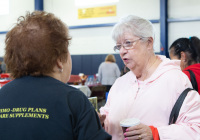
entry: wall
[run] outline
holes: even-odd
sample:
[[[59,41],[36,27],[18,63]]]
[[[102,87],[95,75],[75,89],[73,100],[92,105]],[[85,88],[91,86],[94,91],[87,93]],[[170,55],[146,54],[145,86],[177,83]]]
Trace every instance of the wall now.
[[[94,73],[97,69],[97,65],[100,61],[104,61],[104,57],[108,54],[113,53],[118,57],[120,56],[114,53],[113,48],[115,43],[112,41],[110,33],[112,29],[112,26],[101,26],[104,24],[113,24],[117,22],[121,17],[128,14],[132,14],[140,16],[146,18],[150,20],[158,20],[158,23],[154,23],[156,31],[156,44],[154,49],[156,53],[159,53],[160,45],[160,25],[159,21],[160,15],[160,0],[119,0],[119,3],[114,3],[117,7],[117,16],[113,17],[92,18],[84,19],[77,19],[78,7],[75,6],[74,0],[44,0],[44,10],[53,13],[66,23],[70,28],[70,33],[73,39],[70,46],[70,50],[74,63],[73,72],[77,73],[79,70],[88,72],[92,66],[91,72]],[[168,0],[168,23],[168,41],[169,47],[175,39],[181,37],[188,37],[194,35],[200,37],[200,9],[200,0],[175,0]],[[4,21],[0,25],[0,58],[4,55],[4,43],[5,33],[1,34],[5,31],[8,31],[16,20],[20,15],[24,15],[26,11],[34,11],[34,0],[10,0],[10,15],[0,16],[0,21]],[[84,28],[80,28],[88,25],[97,25],[103,27]],[[120,67],[123,65],[119,57],[119,62],[117,62]],[[93,5],[96,6],[104,6],[102,5]],[[89,62],[86,65],[85,62]]]
[[[168,15],[169,19],[168,32],[169,35],[168,36],[169,40],[168,41],[169,46],[177,39],[181,37],[185,37],[189,38],[191,36],[196,36],[200,38],[200,1],[198,0],[168,0]]]
[[[104,54],[97,54],[95,55],[72,55],[72,74],[79,74],[80,72],[85,74],[88,75],[92,75],[98,73],[98,68],[101,63],[105,61],[105,57],[108,55]],[[119,55],[118,54],[114,54],[115,58],[116,58],[116,62],[118,66],[120,69],[121,70],[124,66],[124,65]]]
[[[16,21],[19,16],[24,15],[26,11],[28,11],[32,12],[34,9],[34,0],[9,0],[9,4],[10,8],[9,11],[9,15],[0,15],[0,22],[1,20],[0,28],[0,32],[5,31],[6,31],[10,30]]]
[[[10,30],[13,26],[15,22],[16,23],[18,17],[25,14],[27,12],[25,11],[29,11],[32,12],[34,9],[34,0],[9,0],[9,4],[10,8],[9,11],[9,15],[0,15],[0,22],[1,20],[0,29],[0,57],[3,57],[4,55],[4,50],[5,46],[4,42],[5,38],[5,32]]]
[[[75,29],[70,28],[70,34],[73,38],[71,42],[70,48],[70,52],[72,56],[73,66],[72,73],[75,74],[82,72],[89,74],[97,73],[98,67],[100,63],[104,61],[106,54],[115,54],[117,61],[118,66],[121,68],[124,66],[118,54],[116,54],[113,50],[114,43],[112,39],[110,34],[113,26],[100,27],[88,28],[78,28],[85,25],[97,25],[102,26],[102,24],[113,24],[117,22],[121,17],[126,15],[131,14],[137,15],[151,20],[154,19],[159,20],[159,0],[153,0],[151,1],[147,0],[143,0],[143,3],[139,0],[120,0],[119,3],[112,3],[117,6],[117,16],[109,17],[94,18],[82,19],[78,19],[78,7],[75,6],[74,0],[44,0],[44,10],[48,12],[52,12],[68,25],[70,27],[75,27]],[[3,16],[5,17],[0,16],[0,20],[4,21],[0,28],[0,32],[4,31],[8,31],[13,23],[16,22],[17,17],[25,14],[25,11],[33,11],[34,7],[34,0],[21,0],[17,1],[11,0],[10,2],[12,11],[11,11],[9,16]],[[159,52],[160,42],[160,35],[159,22],[155,24],[156,34],[156,43],[155,52]],[[0,34],[0,56],[4,56],[4,42],[2,42],[5,38],[5,34]],[[99,6],[106,6],[104,5],[93,5],[94,7]],[[140,9],[146,9],[144,10]]]
[[[133,14],[149,19],[159,19],[159,0],[151,0],[153,1],[143,0],[143,3],[141,3],[140,0],[120,0],[117,4],[117,16],[112,17],[94,18],[82,19],[78,19],[78,7],[75,6],[74,0],[44,0],[44,10],[53,13],[64,21],[69,27],[73,26],[92,25],[100,24],[115,23],[121,18],[119,17],[129,14]],[[70,29],[70,33],[73,38],[71,42],[70,51],[72,55],[79,55],[98,54],[102,54],[115,53],[113,50],[114,43],[111,38],[110,34],[112,29],[112,25],[108,27],[84,28]],[[0,20],[5,22],[0,23],[0,32],[7,31],[11,28],[13,24],[20,15],[24,15],[26,11],[34,11],[34,0],[10,0],[10,15],[0,16]],[[156,43],[155,52],[159,52],[160,42],[160,29],[159,22],[155,24],[156,34]],[[0,56],[2,57],[4,54],[4,44],[5,34],[0,34]],[[146,10],[145,11],[141,10],[141,7]],[[94,5],[97,6],[103,6],[101,5]]]
[[[114,23],[118,21],[120,17],[129,14],[134,14],[149,19],[159,19],[159,8],[160,0],[143,0],[142,2],[139,0],[119,0],[119,3],[117,3],[117,17],[96,18],[86,19],[77,20],[77,13],[78,7],[76,7],[73,0],[44,0],[44,10],[55,13],[59,17],[66,23],[70,26],[88,25],[110,23]],[[96,54],[114,53],[111,46],[113,46],[114,42],[112,42],[110,35],[111,27],[100,27],[100,29],[95,28],[87,29],[89,28],[77,29],[70,29],[70,32],[73,38],[71,48],[71,54]],[[20,15],[24,15],[26,11],[34,11],[34,0],[10,0],[10,15],[0,15],[0,21],[4,21],[0,25],[0,57],[4,56],[4,42],[5,34],[1,34],[2,32],[7,31],[12,27],[16,20]],[[175,0],[168,0],[168,15],[169,19],[185,19],[200,18],[200,0]],[[188,37],[194,35],[200,37],[199,33],[200,27],[200,20],[195,21],[175,22],[169,22],[169,39],[168,43],[169,45],[176,39],[180,37]],[[160,30],[159,23],[154,24],[157,31],[157,37],[156,45],[159,49],[155,48],[155,52],[159,52],[160,40]],[[106,40],[101,43],[96,43],[96,38],[100,38],[100,40]],[[103,36],[99,31],[106,32]],[[100,45],[96,47],[95,43],[96,44],[100,44]],[[83,48],[79,46],[85,46]],[[83,43],[85,45],[80,45]]]
[[[72,39],[70,47],[70,51],[72,55],[91,54],[102,54],[115,53],[113,49],[115,42],[112,40],[111,35],[112,27],[97,27],[93,28],[89,28],[75,29],[70,29],[70,33],[72,37]],[[160,39],[159,24],[154,24],[154,25],[156,32],[156,37],[155,46],[154,48],[155,52],[159,53],[160,49]]]
[[[75,2],[72,0],[67,0],[69,1],[63,0],[44,0],[44,9],[45,11],[52,12],[59,17],[69,26],[74,26],[79,27],[85,25],[91,25],[102,24],[115,23],[123,16],[130,14],[134,14],[151,20],[152,19],[159,19],[159,0],[144,0],[141,4],[141,0],[120,0],[119,3],[114,3],[117,7],[117,16],[111,17],[92,18],[84,19],[78,19],[78,7],[75,6]],[[111,38],[111,34],[112,26],[108,26],[110,27],[102,27],[86,28],[70,29],[70,33],[73,39],[72,40],[71,44],[70,51],[72,55],[93,54],[101,54],[116,53],[113,51],[113,47],[115,43]],[[155,52],[159,52],[160,50],[160,30],[159,23],[155,24],[156,34],[156,43]],[[145,11],[141,10],[141,7],[145,9]],[[103,6],[101,5],[97,5],[93,7],[99,6]]]
[[[111,37],[112,26],[102,27],[102,24],[111,24],[115,23],[123,16],[130,14],[132,14],[146,18],[150,20],[157,20],[160,18],[159,14],[159,4],[160,6],[159,0],[143,0],[143,3],[139,0],[120,0],[119,3],[115,3],[117,7],[117,16],[113,17],[90,18],[86,19],[78,19],[78,7],[74,6],[74,1],[70,0],[66,1],[67,0],[44,0],[44,11],[52,12],[59,17],[70,27],[75,27],[75,29],[70,28],[70,32],[72,39],[70,47],[70,52],[72,56],[72,63],[73,65],[72,70],[72,74],[77,74],[81,72],[88,74],[94,74],[98,72],[98,68],[101,62],[103,62],[107,54],[115,54],[116,62],[121,70],[124,66],[124,65],[119,55],[114,53],[113,47],[115,44]],[[154,50],[158,53],[160,52],[160,23],[153,23],[156,31],[156,38]],[[80,28],[82,27],[86,27],[86,25],[92,25],[100,27],[86,28]],[[94,5],[94,7],[99,6],[104,6],[102,5]],[[140,10],[144,8],[146,10]]]
[[[70,26],[84,25],[93,24],[112,23],[117,22],[119,18],[123,16],[128,14],[132,14],[136,15],[149,19],[159,19],[159,4],[160,4],[159,0],[154,0],[148,1],[150,0],[143,0],[141,3],[141,0],[118,0],[120,1],[116,4],[115,4],[117,7],[117,16],[111,17],[92,18],[84,19],[78,19],[78,7],[75,6],[75,4],[74,0],[44,0],[44,10],[46,11],[55,13],[58,16],[66,23]],[[104,6],[102,5],[94,5],[94,7],[99,6]]]

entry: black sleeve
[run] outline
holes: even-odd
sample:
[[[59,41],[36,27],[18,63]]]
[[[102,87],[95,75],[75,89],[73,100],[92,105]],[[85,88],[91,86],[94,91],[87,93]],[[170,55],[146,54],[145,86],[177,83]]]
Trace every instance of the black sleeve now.
[[[80,129],[79,133],[78,140],[111,140],[111,136],[107,133],[105,131],[102,127],[100,123],[99,118],[95,110],[93,109],[92,109],[86,113],[82,120],[83,121],[80,121],[79,125]]]
[[[71,97],[71,101],[72,101],[70,106],[73,116],[73,117],[75,120],[75,125],[74,130],[77,140],[111,140],[111,136],[107,133],[105,131],[102,127],[98,116],[94,108],[87,98],[84,94],[79,92],[78,94],[73,93],[73,94]]]

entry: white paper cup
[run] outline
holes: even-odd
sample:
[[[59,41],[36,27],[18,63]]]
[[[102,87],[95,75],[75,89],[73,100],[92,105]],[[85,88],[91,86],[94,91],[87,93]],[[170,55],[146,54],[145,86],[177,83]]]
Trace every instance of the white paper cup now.
[[[140,120],[136,118],[127,118],[129,119],[125,119],[121,121],[120,122],[120,126],[122,127],[123,133],[125,133],[127,128],[133,126],[140,124]]]

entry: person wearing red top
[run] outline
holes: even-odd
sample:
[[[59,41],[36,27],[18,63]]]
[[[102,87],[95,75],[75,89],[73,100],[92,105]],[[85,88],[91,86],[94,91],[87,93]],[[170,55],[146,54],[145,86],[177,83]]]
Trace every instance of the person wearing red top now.
[[[182,70],[189,78],[191,81],[191,77],[192,77],[189,71],[191,71],[194,73],[196,82],[196,86],[195,86],[192,81],[193,88],[197,90],[200,93],[200,56],[200,42],[199,38],[198,38],[194,36],[193,37],[187,38],[180,38],[174,41],[170,47],[169,50],[170,54],[170,58],[172,59],[176,59],[181,60],[180,65]]]

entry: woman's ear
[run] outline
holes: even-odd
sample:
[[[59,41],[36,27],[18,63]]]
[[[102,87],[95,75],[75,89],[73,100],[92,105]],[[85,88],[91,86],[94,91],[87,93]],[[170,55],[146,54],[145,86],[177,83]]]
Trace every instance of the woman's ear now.
[[[181,65],[180,63],[181,70],[183,70],[188,66],[187,63],[188,59],[187,61],[187,56],[185,52],[182,51],[181,54]]]
[[[182,51],[181,54],[181,61],[186,62],[187,62],[187,57],[186,53]]]
[[[149,37],[147,41],[148,41],[148,49],[153,49],[153,45],[154,39],[151,37]]]
[[[62,71],[63,69],[63,63],[59,57],[57,60],[56,66],[58,67],[59,71]]]

